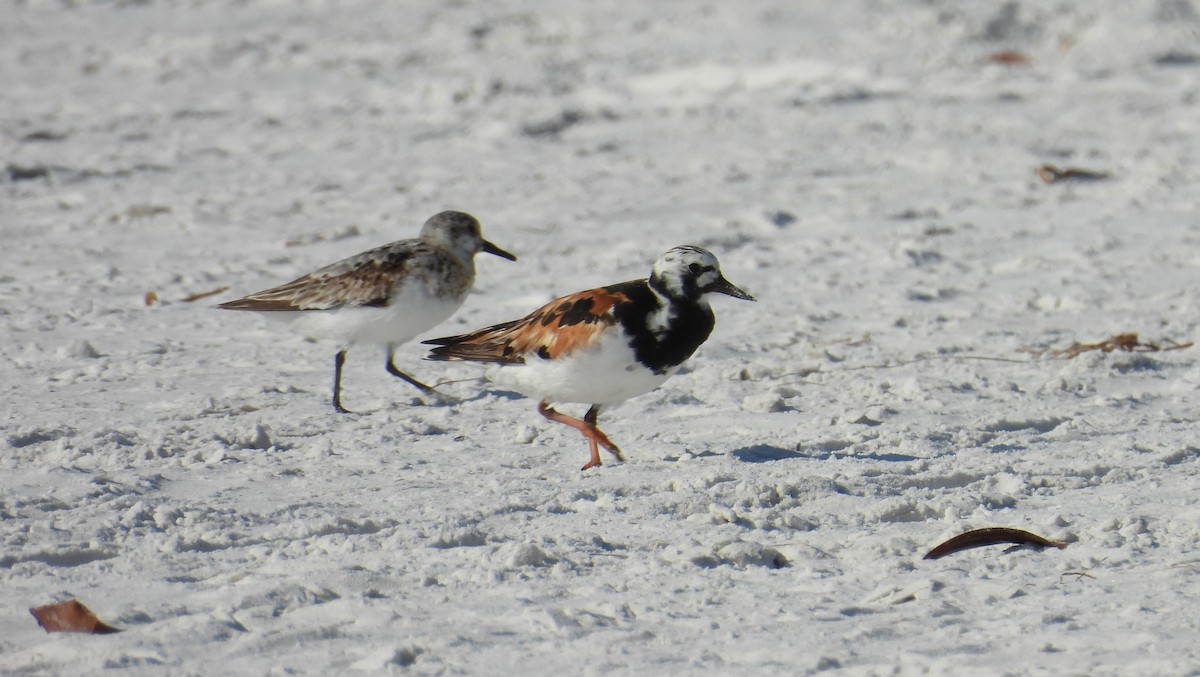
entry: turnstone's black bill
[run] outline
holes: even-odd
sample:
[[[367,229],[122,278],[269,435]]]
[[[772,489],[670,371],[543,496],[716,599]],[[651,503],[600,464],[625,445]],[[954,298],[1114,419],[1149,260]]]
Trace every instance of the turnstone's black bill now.
[[[464,212],[444,211],[426,220],[418,238],[402,240],[341,260],[286,284],[249,295],[244,298],[220,304],[223,309],[258,311],[272,318],[292,321],[292,330],[310,338],[339,340],[343,346],[335,355],[333,406],[339,412],[350,413],[341,405],[341,372],[349,345],[371,343],[386,345],[387,371],[429,394],[436,394],[432,388],[400,371],[393,362],[394,352],[402,344],[450,317],[463,303],[475,280],[474,255],[481,251],[515,261],[516,257],[482,238],[479,222]]]
[[[714,327],[714,316],[707,300],[709,294],[718,293],[753,302],[755,298],[723,278],[716,257],[702,247],[680,246],[668,251],[657,259],[648,280],[636,280],[572,294],[555,300],[522,319],[499,324],[464,335],[427,340],[423,343],[438,345],[427,358],[434,360],[461,360],[520,366],[501,370],[496,380],[529,396],[539,398],[538,412],[548,419],[576,428],[589,440],[591,456],[584,470],[601,465],[599,446],[621,459],[620,451],[596,425],[600,408],[649,391],[664,383],[707,338]],[[582,403],[592,405],[581,420],[551,409],[551,403]]]

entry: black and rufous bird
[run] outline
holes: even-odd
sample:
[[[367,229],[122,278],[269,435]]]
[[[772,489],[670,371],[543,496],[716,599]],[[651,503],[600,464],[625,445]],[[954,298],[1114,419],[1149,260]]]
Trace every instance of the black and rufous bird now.
[[[749,301],[756,299],[724,278],[715,255],[697,246],[678,246],[661,255],[654,264],[650,277],[579,292],[557,299],[521,319],[495,325],[467,334],[424,341],[440,347],[433,348],[427,359],[473,361],[502,365],[491,377],[494,381],[539,400],[538,411],[546,418],[578,429],[589,442],[591,455],[583,470],[602,465],[599,446],[623,461],[619,448],[596,426],[600,410],[605,407],[653,390],[669,379],[709,336],[715,324],[708,298],[710,294],[722,294]],[[582,420],[563,414],[550,407],[555,403],[579,403],[591,405]]]

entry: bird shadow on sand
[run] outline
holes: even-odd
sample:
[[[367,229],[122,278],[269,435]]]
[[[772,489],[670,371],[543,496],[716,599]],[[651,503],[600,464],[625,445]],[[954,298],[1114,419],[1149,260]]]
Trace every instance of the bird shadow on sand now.
[[[871,460],[889,462],[906,462],[920,460],[916,457],[903,454],[885,453],[865,453],[861,454],[847,453],[848,450],[822,450],[816,448],[798,451],[762,444],[729,451],[730,456],[739,461],[746,463],[762,463],[795,459],[818,460],[843,459]]]
[[[475,392],[464,396],[457,397],[457,403],[472,402],[490,400],[499,400],[510,401],[529,400],[529,398],[519,393],[513,391],[489,389],[490,388],[481,388]]]
[[[747,463],[763,463],[784,460],[808,458],[808,456],[795,451],[769,445],[761,444],[729,451],[730,456],[739,461]]]

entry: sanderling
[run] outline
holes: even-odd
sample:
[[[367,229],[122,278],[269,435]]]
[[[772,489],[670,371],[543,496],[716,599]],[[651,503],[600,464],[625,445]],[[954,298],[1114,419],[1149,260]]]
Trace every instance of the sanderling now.
[[[620,451],[596,425],[600,409],[654,389],[666,381],[707,338],[714,326],[714,316],[706,297],[714,292],[752,301],[756,299],[723,278],[716,257],[708,251],[691,245],[671,249],[655,261],[650,277],[568,295],[546,305],[522,319],[498,324],[467,334],[424,341],[441,347],[432,349],[428,359],[476,361],[519,367],[499,370],[499,381],[526,395],[539,398],[538,412],[546,418],[578,429],[589,442],[591,457],[584,470],[601,465],[598,445],[622,460]],[[551,403],[580,403],[592,405],[581,420],[551,409]]]
[[[463,303],[475,280],[474,255],[481,251],[515,261],[516,257],[482,238],[479,222],[464,212],[444,211],[426,220],[418,238],[401,240],[349,257],[285,284],[221,304],[219,308],[260,312],[269,317],[292,321],[292,330],[309,338],[339,340],[343,345],[334,358],[333,406],[338,412],[349,413],[341,404],[341,373],[348,347],[355,344],[370,343],[386,345],[386,370],[430,395],[436,391],[397,369],[392,357],[399,346],[450,317]]]

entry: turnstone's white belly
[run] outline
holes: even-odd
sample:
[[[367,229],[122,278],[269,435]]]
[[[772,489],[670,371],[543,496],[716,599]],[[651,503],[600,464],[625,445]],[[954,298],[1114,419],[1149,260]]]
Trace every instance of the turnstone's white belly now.
[[[637,360],[624,332],[615,328],[607,332],[593,345],[557,359],[545,359],[532,355],[526,357],[524,364],[492,369],[488,375],[490,379],[525,395],[555,403],[579,403],[599,405],[611,405],[650,391],[660,386],[677,371],[678,365],[656,374]]]

